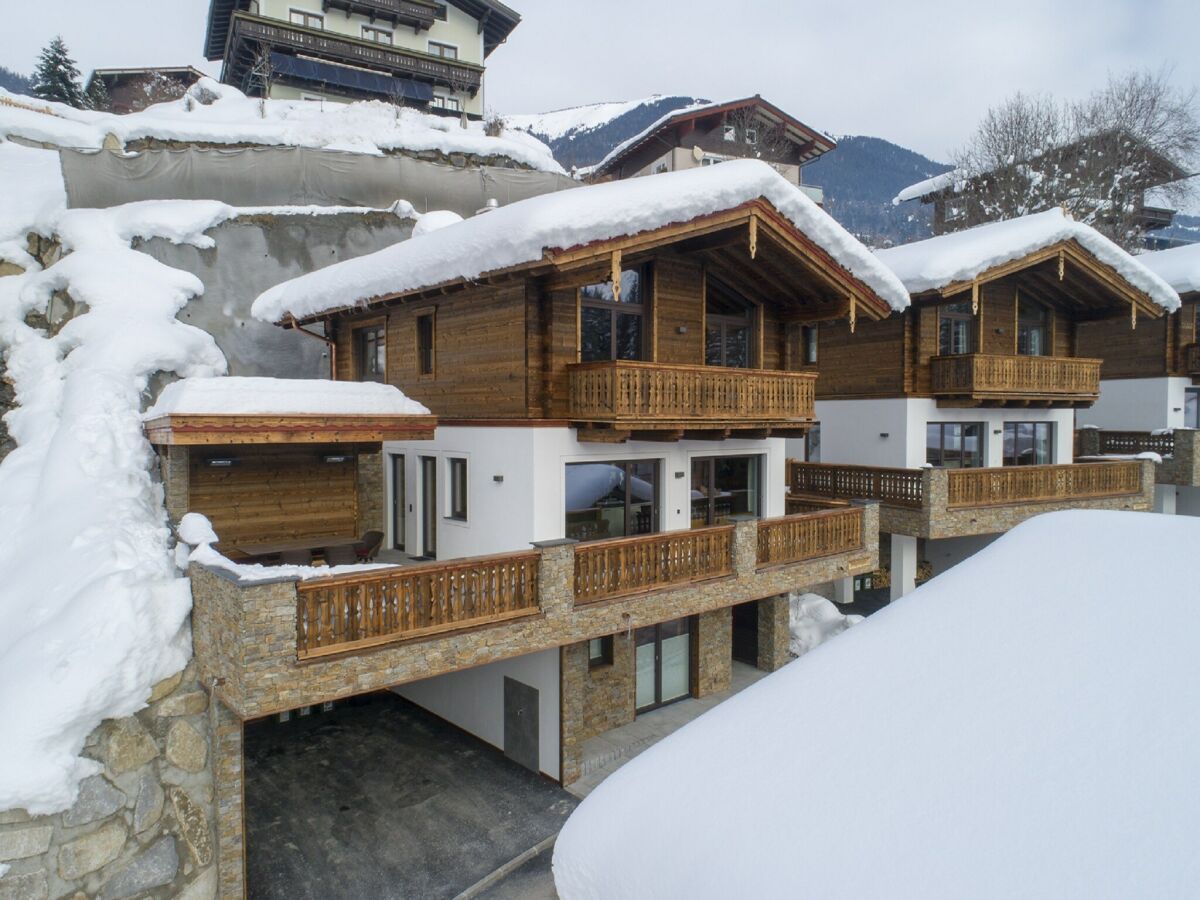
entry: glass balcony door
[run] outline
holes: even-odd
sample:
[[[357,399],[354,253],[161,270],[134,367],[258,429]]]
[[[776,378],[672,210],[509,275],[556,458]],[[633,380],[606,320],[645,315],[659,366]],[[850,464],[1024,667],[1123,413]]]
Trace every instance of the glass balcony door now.
[[[636,698],[637,713],[645,712],[690,696],[692,675],[691,620],[685,618],[637,629],[635,636]]]
[[[732,516],[741,515],[761,516],[761,456],[741,456],[704,457],[693,459],[691,493],[691,527],[695,528],[728,523]]]
[[[1004,427],[1004,459],[1002,463],[1006,466],[1023,465],[1048,465],[1054,463],[1053,450],[1053,423],[1045,422],[1005,422]]]
[[[566,465],[566,512],[565,537],[581,541],[655,533],[658,529],[658,480],[659,464],[657,460],[574,463]]]

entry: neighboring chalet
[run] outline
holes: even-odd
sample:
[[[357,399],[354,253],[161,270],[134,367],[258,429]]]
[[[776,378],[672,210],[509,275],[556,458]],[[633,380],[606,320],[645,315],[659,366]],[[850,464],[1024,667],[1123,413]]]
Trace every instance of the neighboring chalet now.
[[[940,235],[986,223],[994,218],[994,213],[981,207],[975,199],[973,182],[959,170],[951,170],[906,187],[892,201],[897,204],[919,199],[922,204],[933,205],[933,234]],[[1186,178],[1189,174],[1172,161],[1146,147],[1137,159],[1144,184],[1138,218],[1142,233],[1147,236],[1172,224],[1176,210],[1161,206],[1161,186]],[[1111,135],[1103,135],[1092,141],[1079,141],[1061,148],[1049,150],[1036,160],[1023,163],[1021,169],[1003,170],[976,178],[997,178],[1001,183],[1012,181],[1012,191],[1022,190],[1023,179],[1037,177],[1042,173],[1069,170],[1076,166],[1088,166],[1086,153],[1095,153],[1098,159],[1113,151],[1130,155],[1128,149],[1115,150],[1118,143]],[[1032,170],[1032,176],[1024,170]]]
[[[486,58],[504,41],[520,21],[520,15],[497,0],[231,0],[210,0],[205,46],[206,59],[223,61],[221,80],[255,97],[267,94],[274,99],[349,100],[375,99],[441,112],[483,117],[483,83]]]
[[[819,187],[803,184],[803,166],[837,147],[832,138],[798,120],[757,95],[740,100],[687,107],[667,114],[641,132],[612,150],[591,172],[592,179],[618,179],[709,166],[739,158],[762,159],[818,204],[823,203],[823,193]]]
[[[113,69],[97,69],[91,72],[84,91],[90,94],[93,89],[93,83],[98,80],[103,84],[108,98],[107,111],[119,114],[126,114],[142,110],[154,104],[177,99],[183,96],[190,87],[207,75],[191,66],[175,67],[152,67]]]
[[[891,534],[890,593],[893,599],[912,589],[919,572],[936,574],[1027,516],[1064,507],[1148,509],[1155,475],[1139,460],[1072,465],[1074,410],[1092,405],[1100,395],[1101,359],[1084,354],[1083,330],[1089,322],[1104,321],[1127,342],[1138,325],[1157,327],[1179,301],[1168,285],[1099,233],[1056,210],[988,225],[879,252],[876,256],[897,274],[913,296],[906,313],[861,325],[853,335],[841,322],[822,325],[812,359],[819,378],[816,391],[821,445],[809,441],[809,462],[791,464],[790,487],[796,508],[817,499],[871,498],[883,502],[882,529]]]
[[[154,441],[169,447],[165,472],[173,518],[197,510],[213,518],[221,552],[280,557],[299,542],[327,561],[338,538],[294,533],[317,526],[313,484],[338,477],[340,531],[382,530],[387,559],[406,553],[405,565],[338,573],[280,568],[278,574],[192,564],[197,665],[236,723],[388,687],[496,746],[523,765],[566,784],[580,778],[589,740],[659,705],[729,689],[735,663],[773,670],[788,660],[789,593],[872,571],[877,567],[878,510],[873,503],[784,515],[785,444],[812,424],[815,372],[803,370],[804,336],[817,321],[860,327],[906,306],[908,294],[886,268],[806,197],[762,162],[740,161],[722,167],[584,187],[514,203],[281,284],[254,302],[255,316],[329,340],[337,389],[394,386],[440,415],[432,441],[420,415],[406,421],[411,437],[381,435],[350,432],[336,449],[338,423],[323,425],[300,447],[301,423],[257,421],[225,427],[181,417],[188,407],[164,404],[147,425]],[[211,429],[204,445],[175,460],[179,438]],[[254,455],[231,437],[244,429],[270,442]]]
[[[1079,330],[1078,341],[1081,353],[1103,355],[1101,398],[1081,421],[1095,427],[1079,429],[1079,451],[1083,456],[1157,452],[1165,457],[1160,468],[1156,510],[1200,516],[1200,415],[1200,243],[1172,249],[1138,255],[1137,260],[1168,283],[1181,297],[1181,308],[1168,317],[1148,322],[1130,334],[1113,322],[1091,322]]]

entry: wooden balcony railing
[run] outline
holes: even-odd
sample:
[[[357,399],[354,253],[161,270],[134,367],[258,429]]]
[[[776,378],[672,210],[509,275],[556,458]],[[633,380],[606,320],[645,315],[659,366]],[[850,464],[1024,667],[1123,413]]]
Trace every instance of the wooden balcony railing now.
[[[794,494],[843,499],[861,499],[876,500],[886,505],[914,508],[921,508],[923,500],[922,470],[814,463],[789,461],[789,491]]]
[[[1146,452],[1153,452],[1165,456],[1173,455],[1175,447],[1175,437],[1172,431],[1154,432],[1099,430],[1097,435],[1100,454],[1134,454]]]
[[[1200,376],[1200,344],[1196,343],[1186,345],[1183,349],[1183,362],[1184,372],[1192,376]]]
[[[530,615],[538,611],[539,553],[530,552],[392,569],[305,581],[297,584],[297,653],[301,660]]]
[[[576,603],[589,603],[733,574],[733,544],[734,526],[726,525],[685,531],[664,533],[586,543],[576,546],[574,568],[574,591]]]
[[[322,9],[334,8],[370,17],[390,20],[394,23],[402,23],[421,30],[427,30],[431,28],[436,18],[436,9],[434,3],[415,0],[323,0]]]
[[[864,545],[862,528],[863,512],[861,508],[850,507],[820,511],[760,521],[758,525],[757,562],[760,567],[785,564],[861,549]]]
[[[628,361],[606,361],[575,364],[570,367],[569,402],[570,418],[580,421],[616,423],[652,423],[656,421],[682,423],[809,423],[813,418],[816,373],[742,369],[711,366],[690,366]]]
[[[394,74],[424,78],[445,85],[460,85],[474,93],[481,86],[483,69],[473,64],[452,61],[411,50],[303,27],[238,12],[234,17],[233,43],[242,41],[283,48],[325,59],[376,69],[382,69]]]
[[[1006,400],[1036,399],[1078,402],[1094,401],[1099,395],[1101,360],[1067,357],[973,354],[932,357],[932,391],[937,397]]]
[[[954,508],[1098,498],[1138,493],[1142,490],[1142,465],[1136,461],[947,470],[947,508]]]

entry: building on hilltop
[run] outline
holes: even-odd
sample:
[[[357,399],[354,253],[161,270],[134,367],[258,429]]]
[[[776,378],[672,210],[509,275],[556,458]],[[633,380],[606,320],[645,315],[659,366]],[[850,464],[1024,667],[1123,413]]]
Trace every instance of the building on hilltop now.
[[[823,202],[822,189],[803,183],[803,166],[836,147],[836,142],[829,136],[805,124],[757,95],[736,101],[695,105],[671,112],[611,151],[591,172],[593,179],[618,179],[709,166],[733,159],[751,158],[764,160],[818,204]]]
[[[1163,319],[1178,306],[1178,296],[1167,284],[1098,232],[1055,211],[987,225],[878,252],[876,256],[900,278],[913,298],[909,310],[878,322],[864,322],[854,335],[841,323],[822,325],[812,353],[812,370],[818,372],[816,413],[821,425],[819,451],[810,438],[806,462],[789,462],[791,498],[798,506],[817,501],[871,498],[881,502],[882,555],[890,560],[873,584],[858,587],[898,596],[967,556],[1026,518],[1058,508],[1151,509],[1155,477],[1152,462],[1131,458],[1073,465],[1074,410],[1093,405],[1101,394],[1101,359],[1086,355],[1088,347],[1104,357],[1148,328],[1160,334]],[[1112,338],[1102,348],[1084,340],[1091,323],[1108,328]]]
[[[281,99],[346,100],[377,99],[432,110],[482,117],[485,59],[516,28],[521,16],[497,0],[340,0],[211,0],[205,42],[206,59],[223,61],[221,80],[251,94]]]
[[[174,67],[147,67],[96,69],[89,76],[84,93],[92,94],[94,82],[98,80],[103,84],[108,100],[107,111],[119,114],[126,114],[142,110],[151,105],[180,98],[194,84],[206,75],[192,66]]]

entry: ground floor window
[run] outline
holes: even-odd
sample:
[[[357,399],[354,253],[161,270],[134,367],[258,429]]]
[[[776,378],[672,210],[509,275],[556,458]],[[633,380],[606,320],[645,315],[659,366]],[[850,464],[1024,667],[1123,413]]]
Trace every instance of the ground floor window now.
[[[653,533],[658,530],[658,495],[659,465],[658,460],[575,463],[566,465],[566,517],[565,536],[580,541]]]
[[[942,423],[932,422],[927,424],[926,462],[934,466],[950,468],[964,468],[979,467],[983,465],[983,443],[984,427],[982,423]]]
[[[596,638],[589,640],[589,669],[613,664],[613,637],[609,635],[604,637]]]
[[[805,460],[809,462],[821,462],[821,433],[820,424],[816,423],[810,429],[805,437]]]
[[[1190,388],[1185,390],[1184,421],[1184,427],[1194,429],[1200,429],[1200,388]],[[1200,305],[1196,308],[1200,311]]]
[[[749,456],[697,457],[692,464],[691,505],[691,524],[693,528],[727,523],[734,515],[761,516],[761,456]]]
[[[1004,466],[1025,465],[1047,465],[1053,463],[1053,423],[1045,422],[1005,422],[1004,427],[1004,457],[1003,462]]]
[[[637,629],[635,637],[636,688],[635,686],[637,712],[643,712],[690,696],[692,665],[691,639],[692,623],[688,617]]]
[[[467,521],[467,460],[463,458],[447,458],[447,464],[449,487],[449,500],[447,517],[456,520]]]

